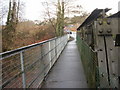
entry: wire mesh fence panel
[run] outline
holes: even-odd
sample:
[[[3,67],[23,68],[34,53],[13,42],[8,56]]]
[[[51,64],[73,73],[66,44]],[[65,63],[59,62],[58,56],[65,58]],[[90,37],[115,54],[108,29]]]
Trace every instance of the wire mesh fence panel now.
[[[3,88],[37,88],[41,86],[41,84],[45,77],[48,73],[51,68],[59,56],[61,52],[67,43],[67,37],[63,36],[61,39],[61,37],[52,39],[39,43],[23,47],[15,50],[2,53],[0,53],[0,56],[3,56],[1,57],[0,58],[0,66],[1,64],[2,68],[0,68],[0,71],[3,73],[0,73],[0,87]]]
[[[84,41],[83,42],[79,36],[77,36],[77,40],[78,48],[80,52],[81,59],[83,64],[86,76],[89,87],[94,88],[98,87],[97,86],[97,82],[98,84],[97,78],[99,78],[97,75],[97,65],[96,54]]]

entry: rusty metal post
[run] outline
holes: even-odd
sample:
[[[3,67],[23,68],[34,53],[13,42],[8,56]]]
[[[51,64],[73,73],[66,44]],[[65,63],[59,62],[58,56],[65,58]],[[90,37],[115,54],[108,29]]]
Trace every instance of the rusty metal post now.
[[[118,54],[117,52],[114,44],[113,33],[114,28],[112,28],[112,24],[108,23],[108,19],[106,18],[105,18],[98,20],[96,23],[96,32],[94,33],[96,36],[95,35],[96,39],[96,49],[97,53],[99,70],[100,82],[100,88],[118,88],[118,71],[117,73],[118,69],[118,57],[117,59]],[[111,23],[113,23],[112,21]]]

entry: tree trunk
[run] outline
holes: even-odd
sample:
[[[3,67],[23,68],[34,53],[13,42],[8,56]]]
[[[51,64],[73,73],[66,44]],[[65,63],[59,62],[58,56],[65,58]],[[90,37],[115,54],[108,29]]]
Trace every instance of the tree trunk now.
[[[61,3],[60,0],[58,0],[58,5],[57,18],[57,23],[56,28],[57,36],[61,36],[65,33],[63,32],[64,26],[64,2],[62,1]]]

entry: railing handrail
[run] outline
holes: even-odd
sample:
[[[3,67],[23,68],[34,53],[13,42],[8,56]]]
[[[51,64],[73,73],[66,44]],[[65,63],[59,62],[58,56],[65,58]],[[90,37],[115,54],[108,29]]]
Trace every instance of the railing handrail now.
[[[16,54],[16,53],[24,51],[33,47],[35,47],[39,45],[41,45],[48,42],[56,39],[60,37],[56,37],[51,39],[50,39],[37,43],[26,46],[24,46],[20,48],[15,49],[13,50],[0,53],[0,60],[4,57],[8,56],[12,54]]]
[[[46,76],[49,72],[52,67],[58,59],[60,55],[64,49],[67,44],[68,40],[68,36],[66,35],[64,35],[64,36],[52,38],[38,43],[33,44],[26,46],[13,50],[1,53],[0,53],[0,61],[2,64],[2,68],[0,70],[3,73],[0,76],[3,79],[0,79],[0,82],[2,82],[2,85],[1,83],[0,88],[17,87],[27,88],[36,87],[36,88],[40,87],[42,83]],[[5,56],[1,57],[3,55]],[[39,84],[36,84],[37,83]]]

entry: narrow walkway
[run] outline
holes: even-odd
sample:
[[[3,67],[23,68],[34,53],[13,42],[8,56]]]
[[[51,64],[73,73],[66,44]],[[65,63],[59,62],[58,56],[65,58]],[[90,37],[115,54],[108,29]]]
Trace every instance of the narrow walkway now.
[[[65,49],[62,53],[60,57],[53,68],[52,69],[45,82],[42,88],[87,88],[87,85],[85,77],[83,68],[82,63],[80,59],[79,53],[78,50],[75,39],[74,41],[69,42]]]

